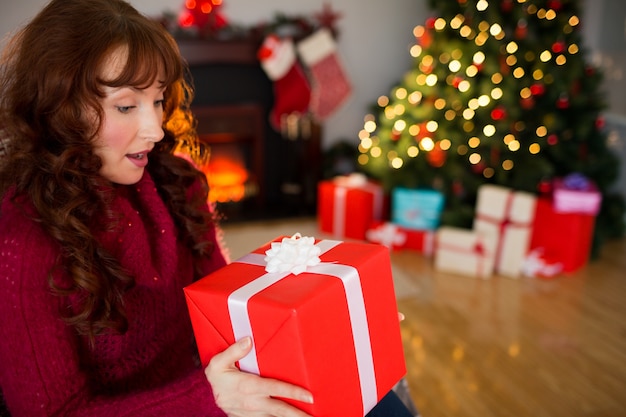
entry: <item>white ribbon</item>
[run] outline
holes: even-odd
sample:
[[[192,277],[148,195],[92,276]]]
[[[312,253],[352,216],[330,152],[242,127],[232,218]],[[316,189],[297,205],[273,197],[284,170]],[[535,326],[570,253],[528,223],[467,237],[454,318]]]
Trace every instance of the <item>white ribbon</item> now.
[[[391,249],[395,246],[401,246],[405,244],[407,237],[406,233],[402,232],[394,223],[387,222],[374,229],[371,229],[366,232],[366,238],[372,242],[377,242]]]
[[[554,263],[550,264],[543,259],[543,248],[538,248],[531,251],[528,254],[523,263],[522,268],[522,275],[529,277],[552,277],[562,272],[563,266],[561,263]]]
[[[334,190],[333,222],[333,235],[336,237],[345,237],[345,219],[347,214],[346,211],[346,200],[347,188],[340,186],[336,186]]]
[[[312,237],[303,237],[299,232],[288,238],[284,238],[279,242],[272,242],[264,260],[267,264],[265,270],[270,273],[279,272],[289,272],[297,275],[305,271],[308,267],[318,265],[321,261],[319,258],[320,248],[314,244],[315,239]]]
[[[424,255],[432,255],[434,251],[435,241],[435,235],[433,231],[424,231],[423,251]]]
[[[357,362],[363,408],[364,412],[371,410],[377,402],[377,392],[371,344],[364,299],[358,270],[352,266],[326,262],[322,262],[314,266],[307,267],[306,272],[336,277],[342,281],[346,295]],[[253,341],[253,348],[250,353],[239,361],[240,369],[252,373],[259,374],[259,369],[254,341],[254,336],[247,307],[248,302],[251,297],[291,274],[289,271],[267,273],[232,292],[228,299],[228,305],[235,341],[250,335]],[[265,255],[252,253],[239,259],[234,262],[265,266]],[[322,254],[342,243],[341,241],[323,240],[316,244]]]

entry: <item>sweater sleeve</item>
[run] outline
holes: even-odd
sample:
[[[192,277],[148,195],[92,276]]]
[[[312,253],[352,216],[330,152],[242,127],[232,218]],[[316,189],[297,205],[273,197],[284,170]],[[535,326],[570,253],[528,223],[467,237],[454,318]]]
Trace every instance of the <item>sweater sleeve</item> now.
[[[88,377],[81,370],[78,351],[78,340],[71,328],[59,316],[59,297],[52,294],[48,284],[48,273],[59,253],[58,248],[36,223],[28,219],[14,206],[5,204],[0,215],[0,332],[0,385],[8,407],[13,417],[66,416],[114,417],[169,416],[221,416],[225,415],[216,405],[209,385],[201,369],[195,369],[184,376],[164,386],[139,392],[130,392],[114,397],[97,396],[90,394]]]

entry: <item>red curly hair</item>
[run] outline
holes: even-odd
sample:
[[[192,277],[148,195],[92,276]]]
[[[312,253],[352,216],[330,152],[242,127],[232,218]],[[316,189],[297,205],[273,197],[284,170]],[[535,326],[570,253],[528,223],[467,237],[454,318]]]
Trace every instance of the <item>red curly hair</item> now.
[[[213,218],[204,208],[208,191],[205,177],[188,162],[173,153],[183,142],[187,148],[198,145],[189,105],[193,95],[186,78],[187,70],[174,40],[159,23],[148,19],[123,0],[53,0],[10,41],[3,55],[0,70],[0,123],[8,139],[7,154],[0,162],[0,198],[10,193],[15,202],[32,206],[41,225],[62,249],[57,267],[65,269],[71,278],[71,285],[58,286],[50,277],[50,285],[60,296],[79,294],[83,304],[65,319],[82,335],[94,336],[108,330],[125,331],[127,324],[122,301],[124,292],[133,285],[133,279],[124,272],[118,262],[97,243],[93,232],[99,228],[113,228],[118,220],[109,208],[114,186],[99,175],[101,160],[94,154],[93,139],[101,125],[103,112],[98,100],[102,95],[101,66],[116,48],[125,47],[129,51],[126,65],[117,78],[106,82],[110,86],[147,87],[158,77],[165,87],[164,122],[165,137],[153,150],[148,168],[179,229],[180,239],[190,247],[197,259],[209,256],[212,249],[203,238]],[[95,129],[93,120],[84,116],[86,109],[93,109],[97,115]],[[201,185],[194,194],[190,205],[188,190],[199,181]]]

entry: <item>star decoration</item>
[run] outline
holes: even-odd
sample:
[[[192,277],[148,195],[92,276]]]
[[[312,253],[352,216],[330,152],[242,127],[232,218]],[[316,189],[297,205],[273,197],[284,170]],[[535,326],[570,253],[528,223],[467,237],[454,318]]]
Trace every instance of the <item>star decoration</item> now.
[[[332,11],[332,6],[328,3],[324,3],[322,11],[318,13],[315,13],[315,18],[319,23],[321,27],[325,27],[331,30],[336,37],[336,23],[342,16],[342,14],[333,10]]]

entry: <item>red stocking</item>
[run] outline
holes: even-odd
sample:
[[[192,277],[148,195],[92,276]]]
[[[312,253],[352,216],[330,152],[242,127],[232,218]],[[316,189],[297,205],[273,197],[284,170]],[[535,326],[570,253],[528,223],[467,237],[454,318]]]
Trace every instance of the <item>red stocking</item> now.
[[[311,93],[308,81],[296,57],[294,44],[291,39],[281,39],[274,35],[270,35],[264,41],[258,53],[261,65],[268,76],[273,82],[274,98],[274,104],[270,116],[270,123],[279,132],[281,128],[281,119],[285,116],[295,112],[304,113],[308,111]]]
[[[351,92],[351,87],[336,51],[336,44],[328,29],[321,29],[302,41],[298,45],[298,51],[302,60],[310,71],[312,79],[311,111],[318,120],[323,120],[333,114],[349,96]]]

